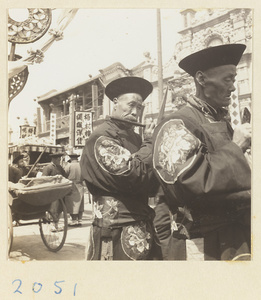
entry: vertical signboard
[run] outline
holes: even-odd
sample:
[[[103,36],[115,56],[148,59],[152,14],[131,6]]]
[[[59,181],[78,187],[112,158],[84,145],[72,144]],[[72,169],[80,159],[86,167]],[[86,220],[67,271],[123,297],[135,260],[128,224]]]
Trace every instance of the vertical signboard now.
[[[74,142],[74,146],[76,146],[83,147],[85,144],[85,140],[89,138],[89,137],[92,132],[92,114],[91,112],[83,111],[76,111],[75,114],[75,123]]]
[[[50,116],[50,140],[51,144],[55,145],[56,143],[56,115],[55,113],[51,113]]]

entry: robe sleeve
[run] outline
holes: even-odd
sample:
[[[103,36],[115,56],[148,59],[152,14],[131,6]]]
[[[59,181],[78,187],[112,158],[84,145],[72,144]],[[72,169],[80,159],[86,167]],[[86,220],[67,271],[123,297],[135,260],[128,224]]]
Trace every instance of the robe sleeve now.
[[[183,121],[174,119],[167,122],[159,129],[155,135],[155,140],[153,154],[153,162],[156,175],[160,180],[164,190],[172,197],[186,204],[191,201],[207,197],[208,199],[228,196],[240,193],[250,199],[251,176],[249,166],[241,149],[232,141],[228,141],[216,150],[209,152],[206,146],[195,136],[186,127]]]
[[[87,141],[81,160],[82,177],[87,181],[89,187],[91,186],[92,191],[95,193],[95,187],[98,187],[99,189],[109,193],[134,194],[140,193],[144,189],[145,191],[148,187],[148,169],[152,164],[152,145],[148,142],[144,142],[136,153],[131,154],[126,148],[122,147],[118,141],[112,138],[105,136],[100,136],[94,143],[91,141]]]

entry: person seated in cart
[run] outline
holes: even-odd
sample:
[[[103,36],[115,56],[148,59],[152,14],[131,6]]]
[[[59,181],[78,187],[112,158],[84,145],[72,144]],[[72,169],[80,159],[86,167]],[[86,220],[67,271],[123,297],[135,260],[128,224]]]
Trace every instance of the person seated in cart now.
[[[9,181],[16,183],[23,177],[27,175],[30,170],[30,167],[25,165],[24,159],[24,155],[22,154],[21,154],[14,158],[13,163],[14,166],[9,165]],[[29,177],[34,177],[36,176],[36,172],[32,170],[29,175]]]
[[[21,174],[20,170],[16,167],[11,165],[9,165],[8,181],[14,183],[18,183],[19,179],[21,178]]]
[[[17,198],[17,196],[15,192],[16,190],[23,186],[24,185],[19,183],[19,180],[26,176],[30,177],[31,178],[36,176],[36,172],[37,171],[33,170],[30,171],[30,167],[25,164],[24,158],[24,154],[20,154],[14,158],[12,164],[13,162],[13,165],[9,165],[8,184],[9,196],[9,205],[13,205],[14,208],[15,209],[21,209],[24,207],[29,211],[33,211],[35,207],[31,207],[24,203],[21,203],[21,201],[17,201],[13,204],[13,199]],[[14,225],[18,223],[19,222],[14,222]]]

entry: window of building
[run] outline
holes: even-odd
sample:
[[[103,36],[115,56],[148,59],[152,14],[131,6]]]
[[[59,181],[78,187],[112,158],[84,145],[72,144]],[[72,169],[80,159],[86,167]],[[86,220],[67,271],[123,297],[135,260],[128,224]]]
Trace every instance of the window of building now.
[[[211,38],[207,43],[207,47],[211,47],[216,46],[224,44],[223,43],[222,39],[219,37],[213,37],[215,38]]]

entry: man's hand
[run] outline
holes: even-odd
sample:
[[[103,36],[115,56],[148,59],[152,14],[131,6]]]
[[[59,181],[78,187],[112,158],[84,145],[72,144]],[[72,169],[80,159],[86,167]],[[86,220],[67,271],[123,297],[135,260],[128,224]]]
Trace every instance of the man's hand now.
[[[245,123],[235,127],[233,137],[233,142],[237,144],[243,151],[243,152],[248,148],[250,147],[251,141],[252,128],[250,124],[249,123]]]
[[[147,140],[152,138],[153,132],[156,126],[156,124],[152,121],[151,121],[147,123],[143,133],[144,140]]]

